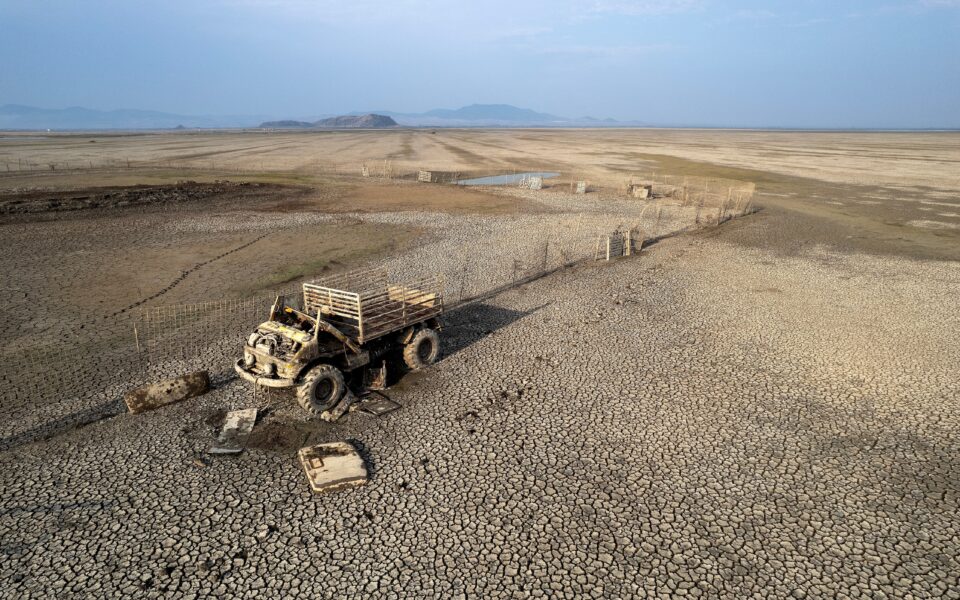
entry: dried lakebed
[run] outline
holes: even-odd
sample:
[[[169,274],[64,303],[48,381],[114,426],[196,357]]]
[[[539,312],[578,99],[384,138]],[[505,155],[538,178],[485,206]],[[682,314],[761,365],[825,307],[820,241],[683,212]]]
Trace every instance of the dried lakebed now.
[[[15,598],[74,595],[165,597],[235,596],[518,597],[958,597],[959,485],[958,317],[951,302],[960,283],[957,263],[837,253],[820,246],[792,256],[759,246],[759,240],[788,238],[799,215],[760,215],[716,230],[662,241],[639,257],[563,271],[450,313],[442,362],[387,392],[404,408],[379,419],[352,413],[336,425],[305,422],[289,398],[252,396],[241,382],[221,382],[208,396],[146,415],[125,415],[0,454],[0,533],[4,542],[0,575]],[[299,444],[352,439],[367,459],[372,481],[364,488],[334,496],[312,497],[294,455]],[[254,429],[271,430],[273,439],[233,459],[204,461],[197,454],[213,440],[222,411],[256,404],[271,411]]]

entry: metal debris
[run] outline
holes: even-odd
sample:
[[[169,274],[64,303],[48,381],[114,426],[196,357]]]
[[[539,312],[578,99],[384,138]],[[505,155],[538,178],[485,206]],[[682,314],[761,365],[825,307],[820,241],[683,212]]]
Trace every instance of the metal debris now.
[[[354,410],[378,417],[398,410],[402,405],[394,401],[385,395],[377,393],[372,393],[363,398],[350,409]]]
[[[367,469],[362,458],[357,451],[351,444],[344,442],[334,442],[299,449],[298,457],[309,481],[313,493],[324,493],[364,485],[368,479]]]
[[[319,418],[323,421],[330,423],[335,421],[348,412],[350,408],[357,400],[356,396],[348,388],[342,398],[336,406],[319,414]]]
[[[208,451],[212,454],[236,454],[243,450],[243,443],[252,430],[257,418],[258,409],[252,408],[228,412],[225,417],[224,424],[218,439],[218,444]]]

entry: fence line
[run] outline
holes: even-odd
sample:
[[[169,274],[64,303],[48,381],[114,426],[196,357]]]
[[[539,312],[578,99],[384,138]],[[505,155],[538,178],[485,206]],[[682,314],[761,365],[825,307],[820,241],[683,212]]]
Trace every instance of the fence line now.
[[[0,424],[0,449],[10,446],[10,439],[23,439],[24,430],[43,437],[52,423],[71,424],[71,415],[85,415],[113,402],[138,385],[202,368],[221,378],[232,374],[232,361],[239,357],[243,341],[265,318],[276,295],[287,295],[293,303],[300,301],[299,285],[251,297],[143,308],[87,326],[23,336],[0,347],[0,376],[6,420]],[[595,247],[598,236],[614,236],[637,230],[649,239],[689,228],[694,212],[699,215],[705,207],[665,205],[646,202],[638,214],[570,213],[554,217],[530,216],[528,225],[502,228],[495,222],[466,234],[474,240],[468,243],[455,236],[413,250],[385,262],[384,267],[397,281],[440,272],[444,276],[447,307],[480,299],[551,272],[597,258]],[[730,191],[728,201],[702,221],[708,225],[745,212],[750,200],[737,199]],[[620,254],[630,253],[621,242]]]

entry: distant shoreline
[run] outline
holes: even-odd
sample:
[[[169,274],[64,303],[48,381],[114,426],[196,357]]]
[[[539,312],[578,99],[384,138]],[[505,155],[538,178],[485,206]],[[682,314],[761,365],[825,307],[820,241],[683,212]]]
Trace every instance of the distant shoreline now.
[[[0,129],[0,134],[18,136],[22,134],[38,135],[75,134],[178,134],[224,132],[302,133],[357,132],[370,131],[389,132],[394,131],[455,130],[594,130],[599,131],[622,130],[682,130],[805,133],[960,133],[960,127],[952,128],[817,128],[706,126],[649,126],[627,125],[615,126],[545,125],[533,124],[531,125],[504,125],[412,126],[398,126],[379,128],[347,127],[301,127],[279,128],[246,127],[148,128],[8,129]]]

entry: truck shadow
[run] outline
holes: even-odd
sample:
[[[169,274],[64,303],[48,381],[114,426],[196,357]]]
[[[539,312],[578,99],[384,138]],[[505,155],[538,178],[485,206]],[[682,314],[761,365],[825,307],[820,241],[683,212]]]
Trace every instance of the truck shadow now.
[[[535,313],[550,304],[546,303],[526,311],[520,311],[489,304],[480,302],[461,305],[448,311],[444,318],[444,329],[441,339],[441,361],[446,359],[519,320]]]
[[[122,414],[127,412],[127,407],[121,399],[117,399],[71,413],[8,437],[0,438],[0,451],[6,451],[26,444],[51,438],[71,430],[78,429],[87,425]]]
[[[515,310],[485,303],[475,300],[455,307],[446,311],[443,318],[443,331],[441,337],[439,364],[474,344],[519,320],[537,312],[551,303],[546,303],[526,311]],[[419,374],[409,372],[398,352],[389,362],[390,366],[386,395],[389,399],[390,392]],[[363,394],[366,390],[355,382],[351,387],[357,394]]]

